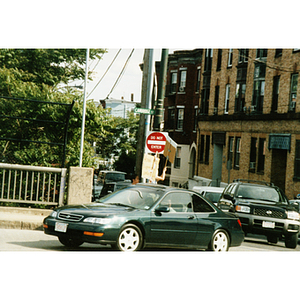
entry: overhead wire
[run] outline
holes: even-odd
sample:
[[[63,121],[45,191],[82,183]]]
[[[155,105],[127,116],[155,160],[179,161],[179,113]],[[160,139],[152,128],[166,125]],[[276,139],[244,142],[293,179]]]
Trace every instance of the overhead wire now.
[[[122,77],[124,73],[130,59],[135,49],[132,49],[132,50],[127,59],[118,77],[111,90],[107,96],[106,99],[108,99],[110,95],[113,91],[119,82],[121,77]]]
[[[97,87],[107,73],[114,62],[122,49],[120,48],[113,59],[111,63],[108,67],[103,75],[97,83],[92,90],[88,95],[88,98]]]

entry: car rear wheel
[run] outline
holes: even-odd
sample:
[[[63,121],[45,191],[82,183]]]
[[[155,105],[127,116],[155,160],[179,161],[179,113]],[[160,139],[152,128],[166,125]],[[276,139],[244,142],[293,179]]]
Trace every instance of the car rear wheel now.
[[[123,226],[119,234],[116,244],[116,248],[121,251],[137,251],[141,249],[143,244],[143,236],[140,229],[135,225],[133,224],[128,224]]]
[[[65,246],[70,247],[78,247],[83,244],[83,241],[79,240],[80,239],[75,239],[67,237],[58,237],[59,241]]]
[[[213,251],[219,252],[220,251],[228,251],[229,247],[229,238],[227,232],[223,230],[219,230],[215,232],[211,241],[209,249]]]
[[[296,233],[297,234],[293,234],[287,235],[285,237],[285,244],[286,248],[290,248],[295,249],[297,247],[298,241],[298,234]]]

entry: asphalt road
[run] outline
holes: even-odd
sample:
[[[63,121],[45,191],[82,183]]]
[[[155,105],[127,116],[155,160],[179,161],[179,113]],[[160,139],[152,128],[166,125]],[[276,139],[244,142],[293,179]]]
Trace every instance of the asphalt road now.
[[[89,244],[85,243],[75,250],[70,249],[63,246],[56,237],[43,234],[43,231],[35,230],[0,229],[0,251],[112,251],[110,246],[104,246],[93,244]],[[255,236],[247,237],[241,246],[230,248],[229,252],[234,251],[300,251],[300,247],[299,243],[296,249],[286,249],[283,241],[279,241],[276,245],[270,244],[267,241],[264,237]],[[159,248],[147,248],[143,251],[178,251],[178,250]],[[179,251],[184,251],[180,248]]]

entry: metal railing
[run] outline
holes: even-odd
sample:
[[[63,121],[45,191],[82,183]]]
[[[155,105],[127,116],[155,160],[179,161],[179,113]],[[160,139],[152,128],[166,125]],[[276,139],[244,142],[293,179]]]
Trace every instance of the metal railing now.
[[[61,206],[63,204],[65,188],[67,168],[38,167],[34,166],[19,165],[0,163],[0,202],[11,202],[32,204],[55,205]]]

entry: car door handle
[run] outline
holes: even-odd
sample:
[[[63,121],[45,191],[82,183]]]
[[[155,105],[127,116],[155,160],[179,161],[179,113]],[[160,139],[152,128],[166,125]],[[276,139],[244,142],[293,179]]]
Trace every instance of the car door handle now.
[[[188,218],[189,219],[193,219],[196,218],[192,215],[189,215]]]

